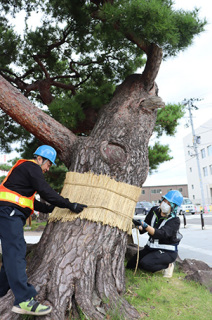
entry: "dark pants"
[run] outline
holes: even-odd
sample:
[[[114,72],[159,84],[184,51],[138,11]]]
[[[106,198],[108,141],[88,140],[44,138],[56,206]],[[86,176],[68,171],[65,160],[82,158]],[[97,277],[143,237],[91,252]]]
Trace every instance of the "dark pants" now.
[[[152,250],[147,246],[145,246],[144,249],[140,250],[139,253],[139,260],[138,267],[141,269],[148,271],[153,272],[153,273],[160,270],[168,268],[168,265],[176,260],[178,253],[173,251],[159,250]],[[130,259],[127,264],[127,268],[132,269],[136,267],[137,258],[137,254]]]
[[[23,226],[25,225],[26,219],[22,212],[15,208],[13,212],[13,207],[0,206],[0,236],[2,248],[2,259],[3,263],[0,272],[0,297],[4,296],[10,288],[12,290],[15,297],[14,306],[20,303],[37,295],[35,288],[27,282],[26,267],[26,262],[25,258],[26,252],[26,244],[23,233]]]

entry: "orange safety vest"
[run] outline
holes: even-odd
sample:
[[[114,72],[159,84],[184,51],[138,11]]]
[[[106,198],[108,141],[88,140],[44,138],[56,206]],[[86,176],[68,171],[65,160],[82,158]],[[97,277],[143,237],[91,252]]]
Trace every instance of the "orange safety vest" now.
[[[22,160],[18,160],[17,162],[11,169],[6,177],[0,185],[0,201],[5,201],[10,202],[16,204],[21,207],[26,208],[26,207],[31,209],[31,215],[34,211],[34,200],[36,192],[31,196],[30,197],[26,197],[21,195],[20,194],[5,187],[4,184],[5,183],[12,172],[16,167],[24,162],[29,161],[36,163],[37,162],[33,160],[29,160],[21,159]]]

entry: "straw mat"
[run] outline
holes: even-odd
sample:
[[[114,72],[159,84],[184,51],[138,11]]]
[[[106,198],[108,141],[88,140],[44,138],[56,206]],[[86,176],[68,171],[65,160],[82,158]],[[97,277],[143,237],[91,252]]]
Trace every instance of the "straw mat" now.
[[[85,219],[95,222],[100,222],[105,225],[109,225],[112,227],[117,227],[131,235],[132,225],[132,219],[134,214],[135,206],[141,192],[141,188],[120,182],[118,182],[105,175],[96,175],[92,173],[85,173],[67,172],[64,184],[61,194],[64,198],[68,198],[71,202],[75,202],[88,205],[80,214],[71,213],[70,209],[63,209],[56,207],[52,213],[50,214],[49,221],[55,221],[60,220],[63,222],[76,220],[76,218]]]

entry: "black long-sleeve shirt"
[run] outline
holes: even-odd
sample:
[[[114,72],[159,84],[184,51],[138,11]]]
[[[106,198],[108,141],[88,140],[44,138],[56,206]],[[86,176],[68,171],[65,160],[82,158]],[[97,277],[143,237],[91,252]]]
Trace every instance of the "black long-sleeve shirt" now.
[[[52,205],[50,206],[35,199],[34,204],[34,210],[46,213],[51,212],[55,206],[62,208],[69,208],[70,203],[68,199],[66,199],[59,195],[56,191],[52,189],[46,181],[43,174],[42,170],[39,165],[31,161],[26,161],[16,167],[12,172],[4,184],[5,187],[22,195],[28,197],[32,196],[36,192],[46,201]],[[26,218],[30,215],[31,211],[29,208],[25,208],[21,207],[16,204],[9,202],[4,201],[0,201],[0,206],[5,206],[16,207],[25,214]]]
[[[169,220],[167,219],[171,217],[169,215],[167,218],[161,216],[161,211],[160,207],[156,206],[151,208],[144,221],[149,225],[151,225],[151,222],[154,215],[156,216],[155,222],[154,223],[153,228],[155,228],[155,232],[153,236],[149,234],[150,238],[150,240],[153,239],[157,239],[159,240],[159,244],[177,244],[180,242],[177,238],[177,234],[179,230],[180,226],[180,221],[179,217],[174,217],[170,219]],[[168,220],[163,226],[159,229],[159,228],[161,224],[164,220]],[[141,233],[146,232],[143,230],[139,232]]]

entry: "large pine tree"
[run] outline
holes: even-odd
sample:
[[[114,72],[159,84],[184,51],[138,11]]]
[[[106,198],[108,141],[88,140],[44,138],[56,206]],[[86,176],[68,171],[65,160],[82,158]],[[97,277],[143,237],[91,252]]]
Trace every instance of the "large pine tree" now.
[[[90,171],[97,175],[103,174],[130,185],[141,187],[145,180],[149,169],[148,144],[156,123],[157,109],[164,107],[155,82],[163,57],[174,55],[188,46],[195,35],[203,30],[205,22],[198,19],[198,10],[187,12],[173,9],[173,2],[168,0],[145,0],[59,1],[55,0],[26,2],[20,1],[1,1],[4,10],[24,8],[29,14],[36,2],[36,10],[40,5],[45,14],[43,24],[34,31],[26,29],[24,41],[16,37],[11,29],[6,27],[5,18],[1,17],[2,40],[5,44],[3,53],[4,61],[0,66],[0,107],[4,112],[37,138],[44,143],[52,145],[58,152],[59,157],[71,172],[85,173]],[[36,285],[41,299],[49,301],[53,306],[53,312],[43,319],[60,320],[69,318],[71,312],[76,316],[78,307],[91,319],[104,319],[107,309],[118,306],[123,319],[140,319],[139,313],[122,298],[124,290],[124,259],[127,241],[127,233],[118,228],[80,219],[64,223],[60,221],[48,223],[39,244],[33,253],[28,265],[29,281]],[[1,320],[19,319],[10,312],[13,297],[10,293],[0,300],[0,308]],[[9,32],[17,48],[13,58],[8,56],[7,49]],[[31,102],[39,101],[48,106],[48,110],[44,112]],[[143,64],[144,68],[142,74],[130,74]],[[173,132],[173,126],[165,125],[167,131]],[[13,69],[12,61],[16,62],[17,69]],[[114,84],[118,85],[113,94]],[[160,135],[159,123],[157,129]],[[87,241],[89,245],[83,245]]]

